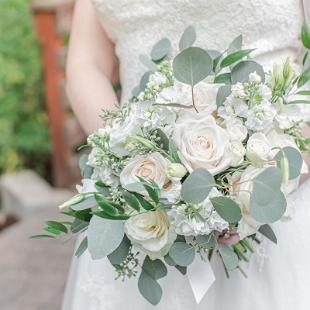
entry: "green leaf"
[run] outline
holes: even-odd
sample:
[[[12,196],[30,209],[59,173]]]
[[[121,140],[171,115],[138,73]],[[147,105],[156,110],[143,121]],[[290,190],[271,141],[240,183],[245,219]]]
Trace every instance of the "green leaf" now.
[[[93,168],[87,165],[88,159],[88,155],[84,154],[80,157],[79,164],[79,166],[81,173],[82,178],[87,179],[91,178],[91,176],[93,173]]]
[[[154,207],[150,202],[143,198],[143,196],[137,193],[133,193],[138,200],[143,209],[147,210],[148,211],[154,210]]]
[[[249,211],[251,216],[257,221],[261,223],[270,223],[274,222],[278,220],[282,217],[285,212],[287,203],[285,197],[280,188],[282,183],[282,174],[280,169],[273,167],[269,167],[257,176],[253,181],[253,190],[250,199],[250,204]]]
[[[104,211],[101,211],[93,213],[95,215],[102,218],[107,219],[114,221],[120,221],[127,220],[131,217],[129,215],[125,214],[119,214],[113,215],[113,216],[109,214]]]
[[[187,109],[191,109],[194,107],[191,105],[185,105],[177,103],[156,103],[152,105],[155,106],[161,106],[165,107],[180,108]]]
[[[181,266],[187,266],[191,264],[194,260],[195,256],[195,251],[194,247],[186,243],[180,242],[175,242],[171,247],[169,253],[169,255],[174,262],[178,265]]]
[[[154,61],[158,61],[162,59],[166,56],[168,55],[172,48],[171,45],[170,41],[166,38],[164,38],[159,41],[159,42],[155,44],[151,52],[151,57]]]
[[[137,198],[132,194],[128,192],[123,192],[123,194],[122,195],[127,204],[137,211],[140,211],[140,204]]]
[[[159,202],[159,197],[158,192],[159,194],[159,189],[157,185],[155,183],[154,185],[148,182],[144,179],[140,177],[138,177],[138,178],[143,186],[145,190],[146,190],[149,195],[149,196],[157,205]]]
[[[57,229],[52,227],[45,227],[44,230],[48,232],[58,236],[59,235],[62,233]]]
[[[218,107],[222,106],[226,99],[231,93],[231,86],[229,85],[224,85],[219,88],[216,99],[216,103]]]
[[[165,265],[160,259],[152,260],[147,256],[146,255],[142,268],[144,272],[146,272],[155,280],[161,279],[167,275],[167,269]]]
[[[173,260],[169,255],[170,254],[168,254],[164,256],[164,259],[167,265],[168,264],[170,266],[176,266],[176,264]]]
[[[187,27],[181,37],[179,44],[179,49],[182,50],[183,50],[193,45],[196,39],[196,34],[195,30],[193,26],[188,26],[190,27]]]
[[[150,71],[155,72],[157,71],[157,67],[155,63],[145,55],[140,55],[139,58],[140,62],[147,67]]]
[[[231,83],[231,73],[222,73],[224,74],[217,75],[214,80],[214,83],[219,84],[226,84],[230,85]]]
[[[95,198],[97,203],[101,209],[103,209],[104,212],[112,216],[117,215],[118,213],[117,209],[102,195],[98,194],[95,194]]]
[[[187,267],[183,266],[176,265],[175,267],[182,275],[186,275],[187,271]]]
[[[156,136],[159,138],[158,145],[159,143],[160,147],[166,151],[169,151],[169,138],[167,136],[161,129],[157,128],[155,131]]]
[[[310,100],[296,100],[288,102],[288,104],[310,104]]]
[[[199,82],[203,80],[211,73],[212,69],[212,60],[206,51],[200,48],[196,47],[189,47],[181,52],[174,58],[173,63],[173,73],[175,78],[181,82],[193,86]]]
[[[87,237],[85,237],[80,244],[78,248],[75,253],[75,256],[78,257],[79,257],[87,250],[88,246],[88,242]]]
[[[162,295],[162,289],[158,282],[151,277],[148,273],[142,270],[138,282],[138,287],[140,292],[145,299],[151,303],[151,304],[156,305],[160,302]]]
[[[310,96],[310,90],[306,90],[304,91],[300,91],[296,93],[296,95],[309,96]]]
[[[40,234],[38,235],[34,235],[30,237],[30,239],[34,239],[49,238],[54,239],[55,237],[51,235],[44,234]]]
[[[285,157],[288,161],[289,165],[289,180],[294,179],[300,176],[301,170],[303,163],[303,159],[301,153],[296,149],[292,147],[285,147],[282,149],[276,154],[275,159],[277,161],[277,165],[280,169],[281,167],[281,159]]]
[[[228,270],[232,270],[236,268],[237,268],[239,260],[238,261],[238,257],[230,247],[226,245],[220,245],[219,248],[219,252],[222,258],[223,262],[225,266]]]
[[[93,208],[94,207],[98,206],[98,204],[95,199],[94,196],[89,196],[82,201],[71,206],[70,208],[75,211],[80,211]]]
[[[255,50],[253,49],[245,49],[247,50],[243,50],[235,52],[225,57],[221,62],[220,66],[223,68],[230,66],[235,63],[239,61],[243,58],[247,56],[252,52]]]
[[[57,230],[67,234],[68,232],[68,230],[66,226],[61,223],[60,223],[56,221],[47,221],[46,224],[50,227],[57,229]]]
[[[302,27],[301,36],[302,42],[305,48],[310,49],[310,29],[306,23],[307,22],[305,22]]]
[[[121,243],[112,253],[108,255],[108,258],[111,264],[114,265],[120,265],[125,260],[128,255],[131,245],[131,243],[129,239],[128,239],[126,235],[124,235],[124,237]]]
[[[174,163],[178,163],[182,164],[182,162],[178,154],[178,150],[175,144],[172,139],[169,139],[169,154],[171,158],[171,161]]]
[[[98,216],[94,215],[91,219],[87,232],[88,244],[88,248],[91,256],[94,260],[103,258],[110,254],[119,246],[123,239],[124,235],[124,225],[122,221],[113,221],[102,218]]]
[[[301,75],[298,80],[297,86],[299,87],[297,88],[300,88],[306,84],[310,79],[310,68],[309,68],[305,70]]]
[[[195,237],[195,239],[197,243],[200,247],[202,247],[206,249],[211,249],[215,248],[216,244],[216,239],[213,233],[209,234],[211,235],[199,235]]]
[[[265,75],[263,67],[254,61],[250,60],[245,60],[247,61],[242,61],[235,66],[234,67],[231,72],[231,77],[233,85],[234,84],[238,82],[244,82],[248,80],[249,78],[250,73],[254,73],[255,71],[261,78],[263,83],[265,80]]]
[[[139,87],[140,91],[144,91],[146,87],[148,82],[149,82],[149,78],[152,73],[152,71],[148,71],[144,73],[140,80]]]
[[[224,196],[220,196],[216,197],[210,198],[210,200],[217,213],[226,221],[230,223],[237,223],[241,220],[242,216],[242,215],[240,207],[236,202],[229,198]]]
[[[75,218],[74,222],[71,225],[71,232],[73,233],[77,233],[81,231],[86,228],[89,224],[87,221],[82,220],[78,218]]]
[[[242,35],[240,35],[234,39],[230,44],[228,50],[228,54],[232,54],[233,53],[241,50],[242,49],[243,39]]]
[[[276,244],[277,244],[277,238],[274,232],[270,226],[271,225],[266,224],[262,226],[261,226],[258,231],[267,238]]]
[[[200,168],[193,171],[186,179],[182,185],[181,194],[184,200],[189,203],[195,204],[203,202],[207,197],[212,188],[216,185],[213,177],[207,169]]]

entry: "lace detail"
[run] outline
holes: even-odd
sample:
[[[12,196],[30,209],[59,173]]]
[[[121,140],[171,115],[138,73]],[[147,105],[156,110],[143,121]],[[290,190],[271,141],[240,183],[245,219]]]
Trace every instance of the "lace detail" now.
[[[151,47],[161,38],[168,37],[171,41],[175,51],[177,51],[178,41],[185,27],[189,25],[195,26],[197,33],[197,45],[211,49],[224,50],[229,42],[239,34],[243,34],[246,47],[250,48],[254,47],[258,48],[256,55],[262,61],[267,63],[289,55],[296,61],[300,46],[299,35],[303,16],[301,0],[283,0],[279,1],[269,0],[194,0],[156,0],[152,1],[142,0],[92,0],[98,12],[101,21],[107,33],[116,44],[116,53],[120,60],[120,73],[123,92],[122,102],[130,97],[132,89],[136,86],[145,70],[137,58],[141,54],[149,54]]]

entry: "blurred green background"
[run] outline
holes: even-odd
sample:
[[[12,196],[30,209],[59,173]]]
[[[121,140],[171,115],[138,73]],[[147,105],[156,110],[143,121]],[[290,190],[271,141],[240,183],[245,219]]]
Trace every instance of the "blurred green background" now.
[[[31,168],[46,177],[48,177],[50,145],[48,131],[48,123],[44,105],[42,71],[40,51],[37,37],[33,30],[31,14],[29,7],[29,0],[0,0],[0,174],[21,170],[26,167]]]

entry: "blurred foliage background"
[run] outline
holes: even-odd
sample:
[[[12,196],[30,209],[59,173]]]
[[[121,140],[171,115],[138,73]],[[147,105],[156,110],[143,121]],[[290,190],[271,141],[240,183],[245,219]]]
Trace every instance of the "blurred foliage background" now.
[[[32,168],[41,174],[46,176],[49,164],[50,141],[49,143],[47,115],[44,109],[42,70],[39,46],[37,38],[33,31],[32,26],[31,14],[29,8],[29,0],[0,0],[0,174],[19,170],[25,167]]]

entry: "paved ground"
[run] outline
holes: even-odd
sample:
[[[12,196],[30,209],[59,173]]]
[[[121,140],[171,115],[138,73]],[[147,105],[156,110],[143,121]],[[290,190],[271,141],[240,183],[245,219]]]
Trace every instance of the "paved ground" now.
[[[44,221],[58,218],[57,212],[57,208],[54,208],[39,212],[7,229],[0,234],[0,310],[59,310],[61,305],[66,280],[74,245],[73,239],[64,245],[58,241],[46,239],[36,240],[31,240],[27,238],[33,234],[41,233],[41,228]]]

